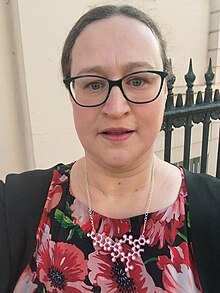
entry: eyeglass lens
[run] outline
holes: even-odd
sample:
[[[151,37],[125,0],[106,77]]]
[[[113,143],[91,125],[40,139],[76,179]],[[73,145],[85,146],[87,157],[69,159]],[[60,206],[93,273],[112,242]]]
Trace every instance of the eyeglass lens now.
[[[159,74],[148,72],[141,72],[139,73],[131,74],[123,78],[122,78],[121,82],[123,93],[128,100],[135,103],[146,103],[151,101],[155,99],[158,95],[160,91],[163,80]],[[70,89],[73,96],[76,101],[80,104],[86,106],[91,106],[100,104],[105,101],[109,94],[110,85],[108,80],[104,78],[96,76],[85,76],[79,77],[73,80],[70,85]]]

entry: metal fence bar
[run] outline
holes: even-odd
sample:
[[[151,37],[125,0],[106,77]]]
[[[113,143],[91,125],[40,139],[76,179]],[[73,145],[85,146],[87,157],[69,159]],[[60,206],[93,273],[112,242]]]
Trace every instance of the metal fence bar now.
[[[201,167],[200,172],[202,173],[206,173],[207,163],[208,144],[209,138],[209,132],[211,120],[210,119],[210,114],[208,113],[206,113],[206,117],[204,122],[203,123],[203,129],[202,144],[201,161]]]
[[[171,148],[172,132],[173,128],[172,127],[172,121],[169,120],[166,124],[165,134],[165,138],[164,153],[164,160],[168,162],[172,161],[171,160]]]
[[[202,144],[201,163],[201,168],[200,172],[202,173],[206,173],[207,163],[208,144],[209,140],[209,132],[211,120],[210,117],[210,112],[208,112],[205,114],[205,118],[203,122],[203,131]],[[209,61],[208,69],[204,76],[206,81],[206,86],[205,90],[204,103],[210,104],[212,101],[212,88],[213,80],[215,75],[212,69],[212,62],[210,58]]]
[[[185,128],[184,137],[184,145],[183,166],[189,170],[190,164],[190,152],[192,128],[195,124],[203,123],[202,146],[201,159],[200,172],[206,173],[209,137],[210,125],[213,120],[220,120],[220,96],[218,88],[213,92],[212,87],[214,76],[212,69],[212,63],[210,58],[208,69],[205,74],[206,86],[204,95],[204,99],[201,91],[197,93],[196,102],[194,102],[194,94],[193,87],[196,76],[193,72],[192,61],[190,58],[189,68],[185,78],[187,87],[184,101],[182,94],[177,94],[176,104],[174,106],[174,101],[173,86],[174,88],[175,77],[172,71],[168,82],[168,94],[162,129],[165,131],[165,141],[164,160],[170,162],[171,158],[172,133],[175,128],[183,127]],[[220,134],[219,132],[218,152],[216,166],[216,177],[220,178]]]
[[[172,119],[168,119],[167,121],[164,129],[165,133],[165,137],[164,154],[164,160],[168,162],[172,161],[171,160],[171,146],[172,136],[173,126]],[[170,59],[170,68],[169,79],[167,83],[168,92],[166,104],[166,109],[169,110],[173,109],[174,107],[174,96],[173,91],[174,85],[176,78],[173,73],[172,70],[172,64]]]
[[[189,169],[190,154],[191,140],[191,132],[193,124],[192,123],[192,115],[188,113],[185,125],[184,145],[184,149],[183,166],[187,169]],[[186,86],[187,84],[186,97],[185,106],[188,107],[192,106],[194,103],[194,93],[193,88],[196,77],[193,71],[192,64],[192,59],[190,59],[189,68],[187,73],[185,76]]]
[[[183,167],[187,169],[189,169],[190,154],[191,138],[192,120],[192,116],[190,115],[188,115],[186,124],[185,125],[184,143],[184,150],[183,163]]]

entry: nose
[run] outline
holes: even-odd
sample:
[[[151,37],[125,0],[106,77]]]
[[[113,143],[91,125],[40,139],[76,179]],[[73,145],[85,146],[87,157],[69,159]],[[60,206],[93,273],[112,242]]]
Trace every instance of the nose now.
[[[125,98],[119,86],[116,85],[111,88],[108,99],[107,100],[103,106],[102,111],[105,116],[108,116],[115,119],[125,116],[131,111],[130,104]]]

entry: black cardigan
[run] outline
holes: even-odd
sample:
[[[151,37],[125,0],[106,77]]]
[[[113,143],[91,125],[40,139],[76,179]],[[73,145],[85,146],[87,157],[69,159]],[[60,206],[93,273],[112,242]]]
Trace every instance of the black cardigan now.
[[[11,174],[6,177],[6,183],[0,182],[0,293],[9,293],[13,291],[19,277],[26,266],[30,261],[35,249],[35,236],[45,202],[53,171],[55,167],[47,170],[39,170],[31,171],[20,174]],[[189,205],[192,229],[192,240],[195,259],[200,279],[204,292],[207,293],[220,292],[220,180],[208,175],[200,174],[194,174],[184,169],[186,177],[186,183],[189,196]]]

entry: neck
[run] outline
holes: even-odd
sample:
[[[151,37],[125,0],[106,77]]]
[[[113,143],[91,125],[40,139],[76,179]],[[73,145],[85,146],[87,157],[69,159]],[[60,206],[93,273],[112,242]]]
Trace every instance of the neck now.
[[[90,188],[92,193],[97,191],[107,198],[129,197],[143,190],[148,190],[150,182],[152,166],[153,162],[153,154],[152,156],[138,165],[134,167],[127,170],[119,170],[119,169],[115,172],[104,167],[99,165],[88,157],[83,158],[80,165],[84,168],[86,159],[87,171]]]

